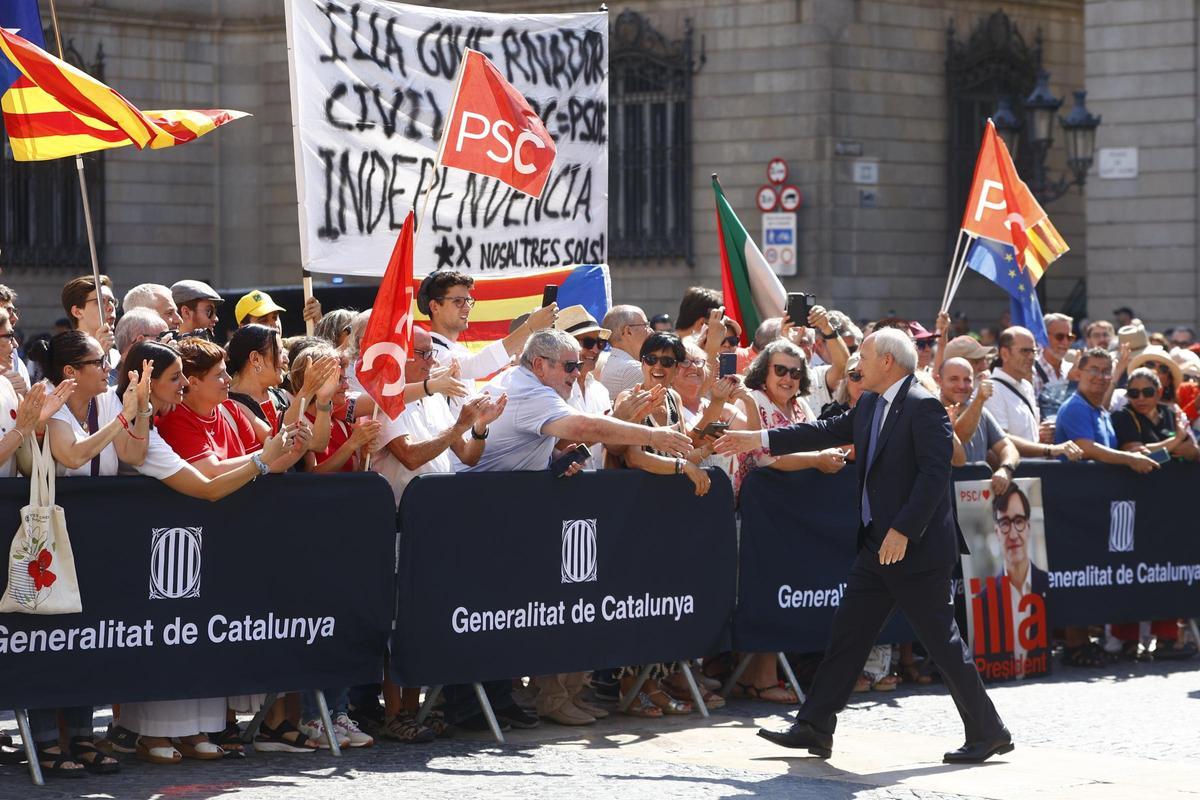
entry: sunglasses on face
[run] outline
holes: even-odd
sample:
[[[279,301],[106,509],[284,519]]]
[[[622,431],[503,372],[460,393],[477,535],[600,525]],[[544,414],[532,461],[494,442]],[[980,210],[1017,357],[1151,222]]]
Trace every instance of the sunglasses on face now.
[[[857,371],[848,371],[847,376],[850,382],[857,383],[861,382],[863,380],[863,376],[861,372]]]
[[[804,368],[790,368],[780,364],[776,364],[771,366],[776,377],[782,378],[789,375],[793,380],[800,380],[804,373]]]
[[[932,348],[934,344],[933,340],[927,339],[915,341],[915,345],[918,350],[924,350]]]
[[[603,347],[605,343],[604,340],[597,337],[579,337],[577,340],[581,348],[590,350],[599,347]]]
[[[454,304],[457,309],[468,308],[472,308],[475,304],[475,299],[471,297],[456,297],[442,296],[431,299],[440,302],[450,302]]]
[[[740,340],[738,336],[726,336],[722,341],[722,345],[730,347],[736,347],[739,343]]]
[[[100,358],[80,361],[73,364],[76,368],[90,365],[94,365],[106,370],[109,369],[109,360],[107,355]]]
[[[1158,390],[1150,386],[1142,389],[1129,388],[1126,393],[1129,398],[1134,399],[1141,397],[1149,399],[1155,396]]]
[[[651,367],[659,365],[666,369],[674,368],[680,361],[672,356],[661,356],[650,354],[641,358],[642,362]]]
[[[568,360],[560,361],[552,359],[554,361],[561,364],[565,374],[571,374],[580,369],[583,363],[582,361],[572,360]]]
[[[1153,366],[1154,369],[1160,373],[1168,376],[1171,372],[1170,368],[1166,365],[1158,362],[1153,362],[1147,366]]]

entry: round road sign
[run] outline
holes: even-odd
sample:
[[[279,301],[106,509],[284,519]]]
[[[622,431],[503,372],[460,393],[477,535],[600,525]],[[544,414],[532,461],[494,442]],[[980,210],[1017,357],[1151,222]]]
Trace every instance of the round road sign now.
[[[778,197],[775,187],[768,185],[764,185],[758,190],[757,197],[757,205],[760,210],[765,213],[771,212],[777,207],[778,201]]]
[[[797,186],[789,185],[782,188],[779,194],[780,206],[784,212],[794,212],[802,205],[802,194]]]
[[[774,158],[769,162],[767,170],[767,176],[769,181],[775,184],[781,184],[788,178],[788,166],[786,161],[781,158]]]

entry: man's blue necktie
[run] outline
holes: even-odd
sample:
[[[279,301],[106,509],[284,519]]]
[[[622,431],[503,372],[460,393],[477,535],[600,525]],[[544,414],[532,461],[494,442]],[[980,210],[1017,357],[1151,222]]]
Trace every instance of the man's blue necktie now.
[[[880,394],[876,400],[872,423],[866,462],[866,468],[869,470],[874,458],[881,426],[881,421],[888,403]],[[861,518],[864,526],[868,526],[872,519],[866,482],[864,478],[861,503]]]

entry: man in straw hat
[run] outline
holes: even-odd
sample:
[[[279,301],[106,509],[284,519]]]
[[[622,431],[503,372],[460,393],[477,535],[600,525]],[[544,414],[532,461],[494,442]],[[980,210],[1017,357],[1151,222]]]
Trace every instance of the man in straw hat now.
[[[610,331],[600,326],[583,305],[573,305],[559,311],[553,327],[575,337],[580,347],[580,359],[579,376],[575,383],[568,403],[579,411],[596,414],[609,414],[612,409],[612,399],[608,389],[594,375],[597,362],[611,335]],[[593,469],[602,469],[604,462],[603,444],[598,443],[587,443],[592,454],[586,467]]]

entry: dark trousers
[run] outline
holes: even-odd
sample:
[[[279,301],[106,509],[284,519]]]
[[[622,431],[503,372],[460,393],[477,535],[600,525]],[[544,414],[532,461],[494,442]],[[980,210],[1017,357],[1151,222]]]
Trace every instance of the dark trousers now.
[[[905,613],[916,635],[938,667],[961,716],[967,741],[977,741],[997,735],[1004,727],[986,691],[957,626],[950,586],[951,566],[915,573],[904,571],[902,565],[880,566],[877,553],[865,548],[860,551],[848,578],[845,592],[834,618],[829,644],[810,691],[797,716],[822,732],[834,733],[837,714],[847,703],[864,663],[882,628],[897,608]]]
[[[442,695],[444,702],[442,709],[447,722],[455,724],[482,713],[473,684],[449,684],[442,687]],[[515,702],[512,697],[512,683],[510,679],[494,681],[483,681],[482,685],[495,712],[500,712],[514,705]]]

